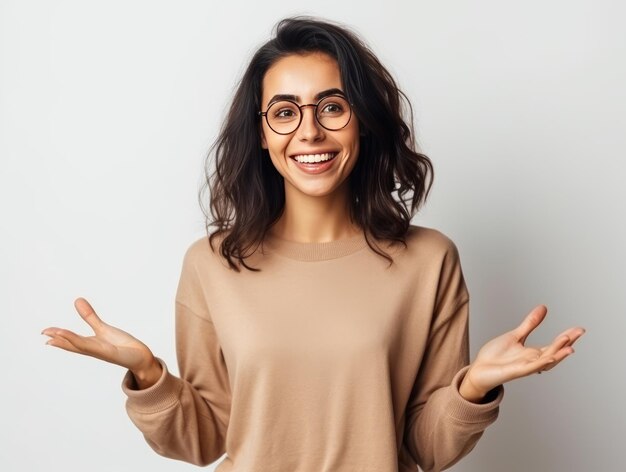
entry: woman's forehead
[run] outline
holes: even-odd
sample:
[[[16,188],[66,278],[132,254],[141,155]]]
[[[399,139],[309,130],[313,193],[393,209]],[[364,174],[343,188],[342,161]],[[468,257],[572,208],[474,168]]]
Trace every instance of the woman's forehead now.
[[[304,103],[309,103],[313,101],[322,93],[331,89],[343,91],[339,68],[335,59],[323,53],[312,53],[304,55],[289,55],[278,60],[267,70],[262,82],[262,102],[267,105],[275,95],[287,95],[297,98],[293,101]]]

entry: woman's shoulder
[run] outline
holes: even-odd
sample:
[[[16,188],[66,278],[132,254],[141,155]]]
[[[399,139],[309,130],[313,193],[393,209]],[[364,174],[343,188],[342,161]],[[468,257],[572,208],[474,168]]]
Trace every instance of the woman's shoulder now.
[[[459,263],[460,258],[457,246],[449,235],[438,229],[419,225],[411,224],[404,238],[406,243],[406,247],[400,243],[394,243],[391,249],[391,256],[398,256],[400,262],[409,266],[434,267],[441,267],[444,265],[455,264]]]
[[[184,257],[185,264],[190,264],[198,268],[228,269],[229,273],[232,268],[228,260],[222,252],[222,243],[231,231],[227,230],[225,231],[208,233],[201,237],[192,241],[187,248]],[[257,252],[253,252],[253,254],[246,256],[246,263],[253,266],[258,256]],[[231,260],[238,264],[237,257],[231,254]]]
[[[425,248],[431,251],[444,253],[451,252],[458,252],[455,242],[445,233],[435,228],[411,224],[407,232],[406,237],[407,244],[410,244],[421,248]]]
[[[187,245],[184,255],[184,259],[186,263],[193,263],[195,264],[201,261],[206,261],[210,259],[214,259],[220,253],[221,243],[225,236],[222,234],[215,234],[211,241],[208,233],[201,237],[193,240]]]

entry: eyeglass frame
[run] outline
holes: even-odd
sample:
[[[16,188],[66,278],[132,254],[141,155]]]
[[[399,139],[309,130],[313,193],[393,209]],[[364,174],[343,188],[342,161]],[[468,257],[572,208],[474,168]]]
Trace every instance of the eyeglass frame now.
[[[268,105],[266,111],[258,111],[257,116],[265,116],[266,122],[270,129],[277,134],[282,135],[288,135],[293,133],[298,130],[299,126],[301,125],[304,114],[302,109],[307,106],[315,108],[314,113],[315,121],[326,130],[333,131],[337,131],[346,127],[350,122],[352,115],[354,104],[347,99],[344,95],[335,93],[336,94],[331,94],[321,98],[316,104],[305,104],[299,105],[295,101],[287,99],[276,100]],[[345,125],[340,128],[334,129],[328,128],[321,123],[318,117],[317,112],[318,107],[322,101],[323,101],[330,97],[339,97],[344,99],[350,105],[350,115]],[[274,130],[269,123],[267,113],[274,104],[284,101],[289,102],[295,105],[299,109],[300,113],[299,122],[293,131],[286,133],[281,133]]]

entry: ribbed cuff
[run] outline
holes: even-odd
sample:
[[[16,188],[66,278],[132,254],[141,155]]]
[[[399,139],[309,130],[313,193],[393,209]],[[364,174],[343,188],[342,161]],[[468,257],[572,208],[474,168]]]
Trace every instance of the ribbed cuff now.
[[[449,401],[447,411],[449,416],[461,422],[468,423],[491,423],[497,418],[499,411],[499,405],[503,398],[504,393],[504,389],[503,385],[499,385],[489,393],[490,396],[495,394],[495,398],[491,401],[487,403],[475,403],[468,400],[461,396],[460,391],[460,386],[470,366],[469,365],[462,368],[453,378],[451,385]]]
[[[162,367],[162,372],[160,377],[156,383],[145,389],[138,390],[133,388],[136,386],[134,376],[130,370],[127,371],[122,381],[122,390],[127,396],[126,407],[141,413],[154,413],[168,408],[174,405],[179,399],[179,395],[182,388],[182,380],[169,372],[165,363],[162,359],[155,357]]]

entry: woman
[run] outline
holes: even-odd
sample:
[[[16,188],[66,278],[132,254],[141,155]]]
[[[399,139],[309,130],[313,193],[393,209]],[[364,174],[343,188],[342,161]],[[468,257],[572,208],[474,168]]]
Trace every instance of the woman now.
[[[525,340],[547,315],[543,304],[530,312],[518,327],[488,342],[469,365],[468,310],[469,298],[455,244],[439,230],[409,224],[432,185],[432,166],[427,156],[416,152],[411,127],[402,119],[402,95],[389,73],[359,38],[345,27],[308,17],[283,19],[277,26],[276,36],[257,51],[241,80],[215,148],[216,168],[210,181],[214,233],[191,244],[184,257],[175,303],[177,356],[180,378],[170,373],[164,361],[133,336],[103,322],[84,298],[76,299],[75,308],[96,334],[87,338],[63,329],[47,327],[48,344],[128,368],[123,381],[127,412],[149,444],[159,455],[207,466],[226,454],[217,471],[387,471],[444,470],[468,454],[497,415],[506,382],[553,368],[574,351],[572,345],[585,331],[579,327],[567,329],[548,346],[537,348],[524,347]]]

